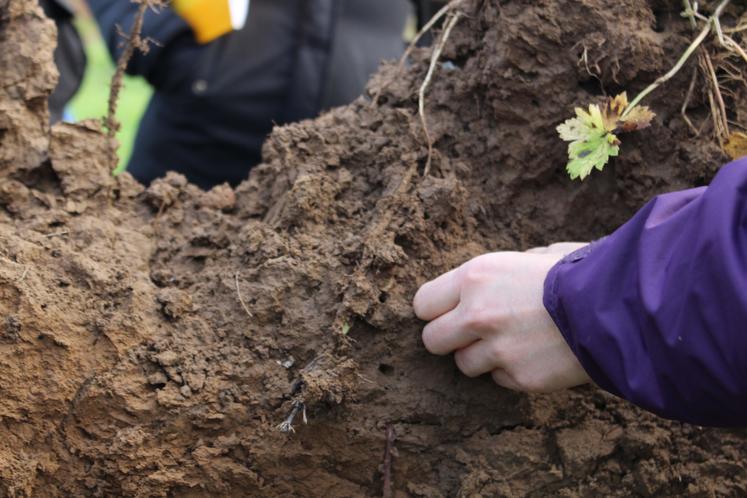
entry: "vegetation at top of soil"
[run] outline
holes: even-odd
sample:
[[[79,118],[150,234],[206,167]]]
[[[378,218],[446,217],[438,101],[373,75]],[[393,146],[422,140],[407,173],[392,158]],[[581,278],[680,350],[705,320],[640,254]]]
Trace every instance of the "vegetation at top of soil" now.
[[[747,61],[747,52],[731,37],[727,35],[721,25],[722,14],[731,1],[722,0],[708,18],[698,12],[698,2],[691,4],[689,0],[683,0],[684,9],[681,16],[690,20],[691,28],[696,29],[698,20],[705,22],[703,27],[670,70],[644,89],[629,103],[625,91],[614,98],[608,98],[602,106],[591,104],[588,112],[576,107],[576,117],[567,120],[557,128],[560,138],[569,142],[567,171],[572,180],[586,178],[595,168],[601,171],[611,158],[619,155],[621,141],[614,133],[619,130],[623,132],[635,131],[648,127],[655,115],[648,107],[640,106],[640,102],[660,86],[678,74],[692,56],[699,50],[700,69],[703,73],[709,86],[709,97],[714,125],[714,133],[723,152],[734,158],[741,156],[747,150],[744,146],[744,134],[739,132],[731,133],[719,80],[708,52],[701,47],[710,34],[715,35],[722,49]],[[697,136],[700,132],[692,124],[685,114],[695,83],[698,72],[696,67],[688,94],[682,107],[683,118]],[[744,30],[741,24],[729,32],[736,33]],[[741,75],[738,80],[745,83]]]

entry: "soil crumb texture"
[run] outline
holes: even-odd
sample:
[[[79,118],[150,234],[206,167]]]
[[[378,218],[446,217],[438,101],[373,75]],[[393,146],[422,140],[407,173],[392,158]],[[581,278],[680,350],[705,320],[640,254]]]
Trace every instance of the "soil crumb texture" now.
[[[636,0],[469,0],[444,49],[426,96],[427,123],[434,147],[430,172],[423,174],[429,153],[418,114],[417,94],[430,64],[430,49],[416,50],[407,69],[388,62],[370,82],[367,96],[317,119],[276,129],[264,147],[264,160],[238,188],[222,186],[205,193],[174,173],[145,189],[126,174],[112,179],[107,170],[107,143],[96,122],[48,127],[45,101],[56,80],[52,57],[54,28],[32,0],[0,0],[0,496],[17,497],[360,497],[635,496],[747,496],[747,431],[706,429],[660,419],[590,386],[552,395],[525,395],[498,388],[488,379],[469,379],[460,374],[451,360],[426,353],[410,303],[418,285],[486,251],[523,249],[562,240],[592,240],[614,230],[655,194],[706,184],[726,159],[714,139],[705,84],[698,84],[689,99],[688,118],[703,131],[696,137],[681,116],[693,73],[691,64],[645,102],[658,114],[651,128],[626,136],[620,156],[583,183],[568,180],[566,147],[554,129],[579,106],[626,89],[632,96],[668,70],[694,37],[688,22],[679,16],[680,2]],[[736,122],[747,105],[745,88],[734,86],[727,102]],[[725,13],[724,23],[740,15],[736,6]]]

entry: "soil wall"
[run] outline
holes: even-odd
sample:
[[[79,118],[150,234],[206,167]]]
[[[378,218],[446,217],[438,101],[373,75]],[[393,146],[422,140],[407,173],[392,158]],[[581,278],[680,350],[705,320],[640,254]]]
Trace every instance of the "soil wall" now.
[[[378,105],[365,98],[313,120],[277,129],[265,145],[264,160],[241,186],[202,192],[175,174],[145,189],[126,174],[111,180],[106,165],[106,142],[94,123],[48,127],[44,100],[55,82],[51,54],[54,30],[30,0],[0,1],[0,496],[201,496],[324,497],[381,496],[386,487],[383,464],[388,432],[394,436],[391,471],[393,496],[738,496],[747,494],[747,433],[743,430],[712,430],[658,419],[590,386],[548,396],[529,396],[500,389],[487,380],[460,376],[451,359],[433,357],[424,350],[410,304],[417,285],[476,255],[492,250],[521,249],[558,240],[589,240],[613,230],[654,194],[706,183],[725,160],[707,130],[693,138],[679,113],[691,78],[687,70],[650,99],[658,118],[649,130],[625,138],[621,157],[584,183],[570,182],[564,172],[566,152],[554,129],[576,106],[623,89],[636,92],[668,69],[689,41],[690,29],[671,2],[635,0],[469,1],[450,39],[428,95],[428,124],[436,145],[431,173],[424,176],[427,149],[417,115],[416,91],[426,74],[428,51],[416,52],[413,65],[401,73],[389,63],[370,81],[370,94],[381,93]],[[699,86],[688,113],[698,125],[711,119]],[[290,434],[277,428],[301,403]],[[734,93],[734,112],[745,108],[743,90]]]

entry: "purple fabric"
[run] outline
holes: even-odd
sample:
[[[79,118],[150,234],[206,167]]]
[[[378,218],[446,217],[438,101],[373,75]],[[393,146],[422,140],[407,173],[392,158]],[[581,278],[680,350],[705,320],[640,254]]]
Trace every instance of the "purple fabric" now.
[[[602,388],[661,416],[701,425],[724,426],[747,426],[747,158],[724,166],[709,187],[661,195],[652,200],[628,222],[611,235],[566,257],[551,270],[545,282],[545,306],[590,377]]]

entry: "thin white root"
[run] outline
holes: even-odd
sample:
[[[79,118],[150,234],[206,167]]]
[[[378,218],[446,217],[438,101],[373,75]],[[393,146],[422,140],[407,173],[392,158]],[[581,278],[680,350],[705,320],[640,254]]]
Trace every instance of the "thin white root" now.
[[[454,27],[462,16],[461,12],[456,10],[447,21],[443,32],[437,44],[432,53],[429,69],[419,91],[419,115],[428,146],[428,153],[423,176],[428,176],[430,172],[433,150],[433,145],[429,129],[427,123],[425,109],[425,96],[432,79],[434,72],[446,43],[448,40]]]
[[[723,0],[718,6],[710,17],[706,19],[706,24],[699,34],[683,54],[672,69],[667,73],[655,81],[634,98],[623,114],[623,118],[627,116],[644,98],[664,83],[668,81],[678,73],[689,59],[692,54],[699,48],[708,35],[717,30],[719,26],[716,21],[720,18],[724,10],[729,4],[731,0]],[[692,14],[696,17],[700,18],[700,14],[697,13],[697,4],[696,2],[695,12],[687,12],[688,15]]]
[[[239,301],[243,309],[247,315],[251,318],[253,318],[253,315],[246,304],[243,298],[240,287],[239,277],[239,273],[237,272],[234,277],[236,290]]]
[[[401,57],[399,61],[395,76],[401,74],[407,61],[411,55],[413,50],[417,47],[417,43],[421,40],[423,36],[427,33],[448,13],[464,1],[465,0],[452,0],[439,10],[421,29],[414,37]],[[386,85],[382,85],[372,100],[373,105],[377,105],[382,92],[387,85],[392,82],[389,80]]]

